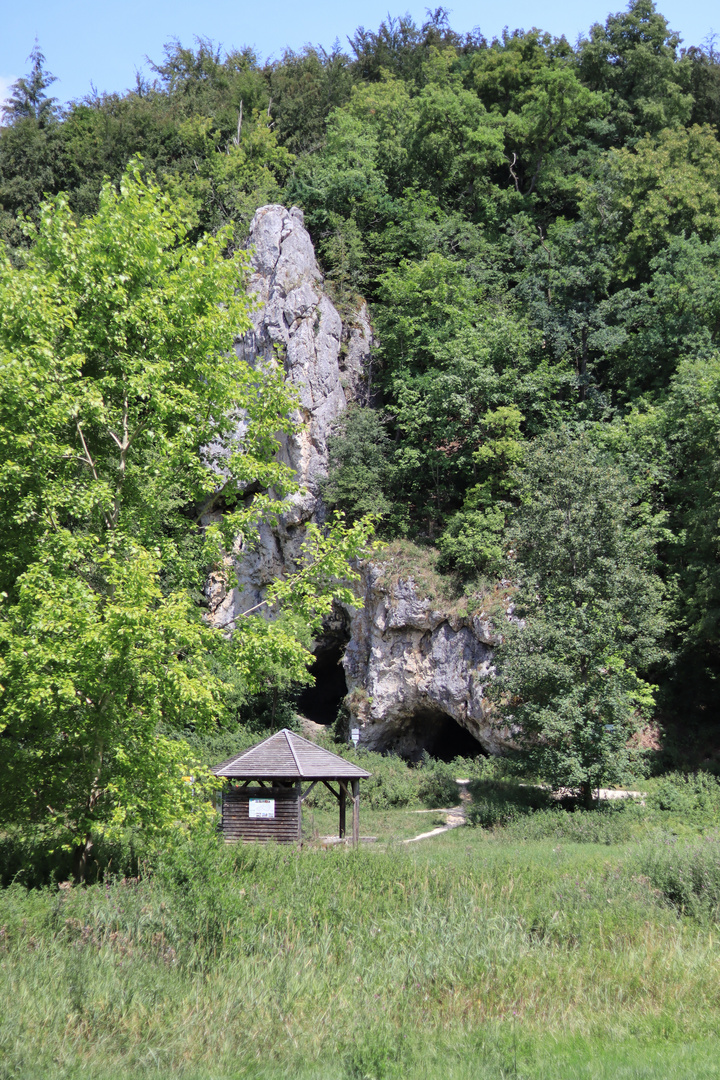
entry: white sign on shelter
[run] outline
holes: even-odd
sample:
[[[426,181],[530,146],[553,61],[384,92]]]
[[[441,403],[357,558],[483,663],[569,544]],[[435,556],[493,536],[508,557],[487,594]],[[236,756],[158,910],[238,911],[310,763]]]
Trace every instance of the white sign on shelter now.
[[[249,812],[249,818],[275,819],[275,799],[255,799],[251,798],[248,800]]]

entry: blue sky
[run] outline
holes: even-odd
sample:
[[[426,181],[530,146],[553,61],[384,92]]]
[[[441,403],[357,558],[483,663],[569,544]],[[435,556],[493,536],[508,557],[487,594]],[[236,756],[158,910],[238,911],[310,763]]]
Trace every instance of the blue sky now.
[[[95,0],[31,0],[27,3],[7,1],[0,22],[0,102],[13,80],[27,71],[27,57],[37,35],[49,69],[59,78],[53,92],[62,102],[86,95],[93,85],[99,91],[123,91],[135,83],[135,70],[148,70],[144,58],[161,59],[164,44],[174,38],[190,45],[195,36],[206,36],[228,48],[251,44],[263,58],[280,56],[285,45],[297,50],[308,42],[330,47],[336,37],[342,44],[358,25],[375,30],[389,10],[393,15],[407,11],[420,23],[427,7],[438,0],[393,4],[388,0],[365,0],[353,5],[340,5],[321,0],[266,0],[250,4],[243,0],[115,0],[114,4]],[[453,27],[461,32],[477,27],[490,38],[505,26],[529,28],[534,25],[574,41],[595,22],[603,22],[610,11],[623,10],[627,1],[587,0],[507,0],[503,3],[473,3],[466,0],[447,1]],[[657,0],[659,9],[688,45],[699,44],[713,31],[720,33],[720,9],[708,0]]]

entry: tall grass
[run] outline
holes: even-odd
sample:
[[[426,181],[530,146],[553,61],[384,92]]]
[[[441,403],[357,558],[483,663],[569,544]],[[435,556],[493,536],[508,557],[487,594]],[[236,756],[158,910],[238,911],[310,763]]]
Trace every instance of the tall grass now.
[[[720,924],[720,832],[703,839],[692,842],[678,842],[674,837],[666,837],[647,846],[641,853],[640,866],[658,892],[665,900],[682,914]]]
[[[624,1051],[635,1069],[642,1046],[674,1046],[657,1075],[683,1075],[681,1044],[716,1038],[720,957],[715,938],[704,922],[679,918],[640,869],[637,845],[613,847],[550,841],[497,843],[479,829],[457,829],[424,851],[392,846],[384,850],[330,851],[222,846],[214,836],[180,837],[140,880],[118,880],[85,888],[28,890],[16,884],[0,893],[0,1078],[141,1076],[228,1077],[408,1078],[514,1076],[551,1077],[554,1059],[565,1061],[565,1075],[615,1075],[582,1071],[589,1057]]]

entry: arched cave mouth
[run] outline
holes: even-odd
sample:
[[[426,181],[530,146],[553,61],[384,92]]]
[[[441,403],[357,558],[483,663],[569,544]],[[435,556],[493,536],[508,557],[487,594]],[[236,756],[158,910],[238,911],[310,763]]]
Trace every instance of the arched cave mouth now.
[[[439,709],[428,708],[404,720],[402,726],[390,732],[382,748],[386,752],[395,753],[407,760],[413,762],[419,761],[425,753],[438,760],[449,762],[458,757],[471,758],[487,755],[486,751],[470,732],[448,715]]]
[[[303,689],[298,698],[298,711],[313,722],[327,726],[334,724],[340,707],[347,692],[347,687],[342,660],[344,654],[346,642],[335,640],[328,644],[316,645],[315,658],[309,670],[315,680],[314,684]]]

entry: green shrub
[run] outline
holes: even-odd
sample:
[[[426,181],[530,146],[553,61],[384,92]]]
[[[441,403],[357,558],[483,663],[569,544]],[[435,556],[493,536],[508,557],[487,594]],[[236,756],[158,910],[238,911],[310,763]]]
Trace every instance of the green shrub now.
[[[667,838],[646,846],[641,854],[640,865],[642,871],[666,901],[683,914],[720,922],[720,835],[716,835],[691,843],[683,843]]]
[[[448,763],[427,758],[419,770],[418,788],[418,798],[426,805],[432,807],[451,807],[457,805],[459,798],[459,791],[457,780],[459,773],[455,762]]]
[[[456,569],[461,575],[470,576],[484,570],[491,572],[501,567],[504,551],[500,541],[505,521],[505,515],[501,510],[489,508],[484,510],[462,510],[453,515],[438,542],[440,554],[437,565],[440,572]]]
[[[538,787],[503,781],[479,778],[471,781],[469,789],[473,801],[468,813],[468,820],[470,824],[487,828],[506,826],[537,810],[547,807],[550,801],[550,795]]]
[[[15,881],[31,888],[36,888],[73,878],[73,855],[70,836],[60,830],[35,830],[9,826],[0,833],[0,886],[4,887]],[[88,883],[101,880],[109,874],[116,876],[132,876],[137,874],[140,861],[147,852],[148,844],[141,830],[129,828],[114,834],[111,840],[99,834],[95,836],[86,878]]]
[[[648,806],[656,810],[672,813],[693,824],[720,824],[720,779],[709,772],[700,771],[690,774],[677,772],[668,774],[659,780],[647,800]]]
[[[371,778],[363,783],[363,797],[373,810],[407,807],[418,802],[418,793],[419,771],[411,767],[402,759],[393,755],[386,756],[372,755],[372,761],[365,766],[372,772]]]
[[[549,792],[535,786],[483,778],[471,782],[470,789],[473,801],[468,814],[469,824],[502,831],[502,838],[513,841],[536,841],[546,839],[561,839],[579,843],[620,843],[631,839],[643,817],[643,808],[633,800],[626,799],[602,803],[591,811],[576,809],[568,811],[554,802]]]

